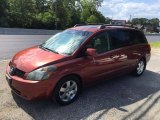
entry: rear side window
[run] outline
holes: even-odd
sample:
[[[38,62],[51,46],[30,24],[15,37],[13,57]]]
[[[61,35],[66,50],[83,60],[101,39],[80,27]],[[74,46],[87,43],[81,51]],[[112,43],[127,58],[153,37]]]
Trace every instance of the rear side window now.
[[[127,46],[131,44],[130,41],[131,43],[130,39],[130,35],[129,31],[121,30],[111,30],[113,31],[109,31],[110,38],[111,44],[111,49],[114,49],[122,47]]]
[[[147,43],[147,42],[146,38],[142,32],[138,31],[131,31],[130,33],[132,44],[136,44]]]
[[[142,32],[134,30],[113,30],[109,31],[110,40],[111,48],[112,49],[116,49],[118,48],[132,45],[137,44],[147,43],[147,42],[146,38]]]

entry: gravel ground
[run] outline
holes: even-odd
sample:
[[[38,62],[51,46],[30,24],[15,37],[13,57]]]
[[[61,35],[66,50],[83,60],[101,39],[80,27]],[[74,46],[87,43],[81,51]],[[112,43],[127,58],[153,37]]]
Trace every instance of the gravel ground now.
[[[0,64],[0,119],[7,120],[30,120],[34,119],[39,120],[81,120],[79,119],[88,120],[119,120],[135,120],[139,119],[144,120],[160,120],[159,114],[160,112],[160,64],[159,66],[160,58],[160,53],[157,49],[152,55],[152,57],[143,76],[137,78],[129,75],[110,80],[89,88],[84,91],[79,98],[79,99],[72,104],[67,106],[59,106],[53,103],[49,100],[33,101],[32,102],[24,100],[20,98],[11,92],[5,79],[5,73],[4,73],[6,65],[9,61],[1,61]]]

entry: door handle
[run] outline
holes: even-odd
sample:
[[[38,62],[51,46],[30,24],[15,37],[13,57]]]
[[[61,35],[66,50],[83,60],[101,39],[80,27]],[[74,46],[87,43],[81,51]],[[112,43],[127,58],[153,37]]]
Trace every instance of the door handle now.
[[[119,59],[120,56],[118,55],[114,55],[110,57],[115,60]]]
[[[93,56],[93,63],[95,64],[99,64],[99,63]]]

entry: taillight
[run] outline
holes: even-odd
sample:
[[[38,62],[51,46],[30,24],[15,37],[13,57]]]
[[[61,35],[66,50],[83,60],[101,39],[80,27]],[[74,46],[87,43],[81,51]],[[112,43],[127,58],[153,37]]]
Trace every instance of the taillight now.
[[[147,50],[150,52],[151,51],[151,47],[149,43],[147,46]]]

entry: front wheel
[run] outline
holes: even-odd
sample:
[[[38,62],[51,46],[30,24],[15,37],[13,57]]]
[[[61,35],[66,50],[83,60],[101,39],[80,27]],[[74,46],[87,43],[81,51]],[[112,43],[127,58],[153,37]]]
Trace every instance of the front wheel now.
[[[135,75],[137,76],[141,76],[143,73],[146,67],[146,63],[145,60],[141,59],[142,60],[139,60],[136,68],[134,72]]]
[[[66,105],[71,103],[75,101],[78,96],[80,92],[80,82],[78,78],[74,76],[70,76],[66,77],[61,80],[60,81],[57,85],[53,93],[53,98],[56,102],[57,103],[61,105]]]

